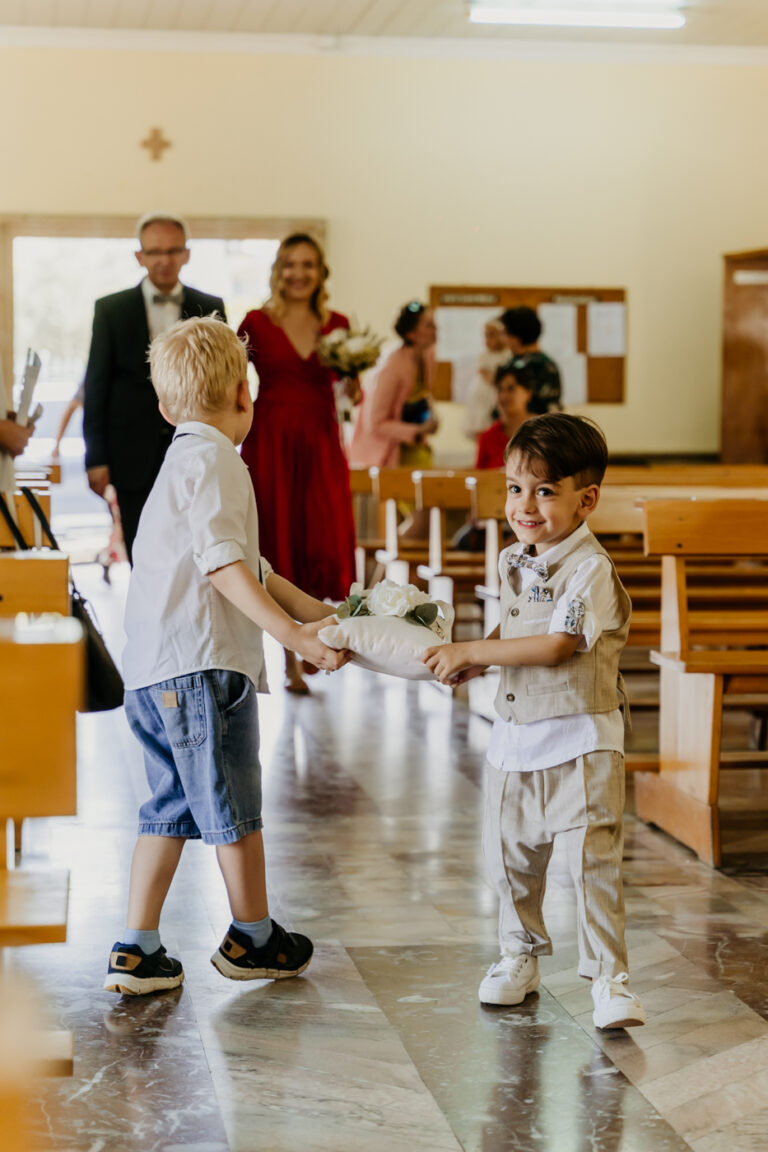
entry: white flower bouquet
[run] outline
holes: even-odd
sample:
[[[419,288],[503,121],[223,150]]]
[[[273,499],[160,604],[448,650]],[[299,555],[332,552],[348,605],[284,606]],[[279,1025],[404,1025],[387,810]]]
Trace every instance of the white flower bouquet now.
[[[379,358],[383,340],[373,334],[369,327],[362,330],[337,328],[319,338],[317,349],[317,355],[323,365],[343,377],[355,377],[361,372],[375,365]]]
[[[409,679],[435,679],[422,660],[428,648],[450,641],[454,615],[453,607],[441,601],[431,601],[428,595],[412,585],[400,586],[386,579],[366,590],[359,584],[352,584],[349,595],[336,609],[338,624],[324,627],[318,635],[323,642],[336,649],[347,648],[353,653],[353,661],[369,669]]]
[[[441,601],[430,601],[429,595],[413,585],[399,585],[388,579],[383,579],[368,590],[358,583],[352,583],[348,597],[336,610],[336,615],[341,619],[370,616],[386,616],[397,617],[428,628],[443,640],[449,635],[453,617],[452,609]],[[449,613],[451,618],[449,623],[447,617]]]

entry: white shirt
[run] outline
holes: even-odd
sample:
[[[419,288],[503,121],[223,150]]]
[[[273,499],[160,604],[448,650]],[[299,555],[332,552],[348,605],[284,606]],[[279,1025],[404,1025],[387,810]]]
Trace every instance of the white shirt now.
[[[130,578],[125,617],[127,642],[123,655],[123,671],[126,689],[134,689],[207,669],[235,670],[248,676],[259,691],[268,691],[264,669],[261,629],[212,586],[207,574],[236,561],[242,561],[265,582],[272,567],[259,555],[257,510],[250,474],[232,442],[220,430],[199,421],[179,425],[142,513],[134,546],[134,567]]]
[[[493,767],[507,771],[533,771],[556,766],[593,751],[602,750],[624,751],[624,724],[621,711],[616,709],[606,713],[583,713],[520,724],[497,717],[494,722],[487,757]],[[622,621],[610,560],[598,554],[581,563],[571,577],[561,598],[555,603],[549,633],[567,632],[565,618],[571,601],[578,596],[585,605],[582,637],[576,651],[590,651],[603,630],[617,628]],[[587,525],[582,523],[570,536],[536,558],[552,565],[573,549],[589,532]],[[521,593],[536,581],[537,576],[530,568],[512,569],[517,591]],[[507,580],[508,554],[522,552],[522,545],[515,544],[502,551],[499,560],[501,580]]]
[[[183,296],[183,287],[179,281],[168,295],[170,300],[156,303],[153,298],[157,295],[165,295],[151,281],[148,276],[141,281],[141,289],[143,294],[147,316],[150,341],[167,330],[175,323],[181,319]]]

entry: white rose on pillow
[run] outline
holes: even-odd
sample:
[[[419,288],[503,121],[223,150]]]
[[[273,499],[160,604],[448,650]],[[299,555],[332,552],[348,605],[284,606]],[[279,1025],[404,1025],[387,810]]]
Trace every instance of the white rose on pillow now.
[[[423,662],[423,655],[427,649],[450,641],[454,612],[451,606],[440,601],[431,601],[428,595],[412,585],[401,586],[385,579],[366,593],[359,584],[351,586],[350,595],[364,598],[369,615],[350,616],[322,629],[318,638],[334,649],[348,648],[353,654],[353,662],[371,670],[409,679],[431,680],[436,678]],[[440,613],[429,627],[405,618],[405,614],[421,604],[435,603]]]
[[[372,616],[393,616],[404,617],[408,611],[422,604],[430,603],[429,595],[412,585],[401,586],[388,579],[384,579],[373,586],[367,594],[366,602]]]

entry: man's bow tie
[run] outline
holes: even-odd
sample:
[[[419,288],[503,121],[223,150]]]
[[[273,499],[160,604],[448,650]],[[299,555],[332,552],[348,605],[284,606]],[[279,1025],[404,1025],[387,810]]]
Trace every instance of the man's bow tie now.
[[[545,581],[549,579],[549,574],[548,563],[537,560],[534,556],[526,552],[521,553],[512,553],[509,557],[509,568],[527,568],[531,570],[541,579]]]
[[[155,293],[152,298],[154,304],[163,304],[170,303],[179,306],[182,302],[182,298],[179,294],[178,296]]]

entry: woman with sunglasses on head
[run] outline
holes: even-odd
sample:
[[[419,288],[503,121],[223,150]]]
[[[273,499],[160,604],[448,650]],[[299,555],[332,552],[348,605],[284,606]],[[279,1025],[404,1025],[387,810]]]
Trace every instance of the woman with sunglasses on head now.
[[[319,337],[337,328],[349,328],[347,317],[327,307],[326,281],[329,273],[320,244],[308,234],[294,233],[281,242],[270,278],[271,294],[263,308],[247,313],[237,333],[248,340],[248,356],[260,378],[252,426],[242,445],[242,457],[251,472],[259,516],[259,545],[275,572],[317,599],[344,599],[354,579],[354,527],[348,470],[337,423],[333,373],[319,362],[316,350]],[[293,652],[285,651],[287,690],[304,695],[309,691]]]
[[[432,463],[432,452],[426,438],[437,430],[438,423],[433,414],[431,389],[435,366],[434,349],[437,333],[432,311],[419,301],[411,301],[401,309],[394,326],[395,331],[402,341],[401,345],[392,351],[366,384],[350,448],[351,463],[367,466],[429,468]]]

